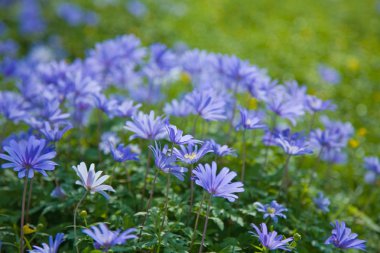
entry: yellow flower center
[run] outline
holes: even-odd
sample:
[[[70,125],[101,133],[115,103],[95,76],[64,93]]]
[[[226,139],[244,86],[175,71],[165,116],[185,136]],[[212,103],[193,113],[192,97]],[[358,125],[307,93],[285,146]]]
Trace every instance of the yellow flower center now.
[[[275,213],[275,209],[270,207],[268,207],[267,210],[267,212],[271,214]]]
[[[185,154],[184,158],[185,157],[187,159],[194,160],[196,157],[196,153],[193,153],[189,154]]]

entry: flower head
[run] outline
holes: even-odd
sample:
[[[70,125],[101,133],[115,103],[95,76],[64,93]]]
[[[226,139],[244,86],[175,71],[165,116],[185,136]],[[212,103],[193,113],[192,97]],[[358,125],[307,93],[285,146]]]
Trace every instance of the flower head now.
[[[60,140],[66,132],[72,129],[72,125],[69,122],[65,123],[57,123],[53,124],[53,128],[52,126],[49,122],[45,121],[43,125],[39,130],[45,137],[48,141],[52,142],[56,142]]]
[[[320,99],[315,96],[307,95],[305,99],[306,109],[314,113],[317,112],[328,110],[335,110],[336,106],[329,101],[324,101]]]
[[[257,111],[250,111],[244,108],[240,107],[239,109],[240,115],[240,120],[237,126],[236,125],[236,129],[244,129],[242,130],[249,129],[262,129],[266,127],[266,126],[263,122],[264,115],[261,113]]]
[[[326,198],[322,192],[319,192],[317,197],[313,198],[314,203],[317,207],[319,209],[323,212],[325,213],[329,212],[329,209],[330,201],[327,197]]]
[[[120,144],[115,148],[113,144],[111,143],[110,142],[111,153],[112,155],[114,160],[118,162],[124,162],[128,160],[138,160],[138,155],[132,152],[131,148],[128,146],[124,146],[124,144]]]
[[[135,228],[131,228],[121,232],[121,230],[112,231],[108,229],[108,227],[103,223],[101,223],[97,226],[93,226],[92,225],[90,229],[84,229],[83,232],[84,233],[91,237],[95,242],[94,241],[94,246],[96,249],[100,249],[104,252],[106,252],[114,246],[117,245],[121,245],[125,244],[127,240],[133,239],[137,238],[137,236],[133,234],[137,230]]]
[[[231,180],[236,177],[237,174],[226,167],[223,168],[218,175],[216,174],[217,170],[217,164],[213,161],[210,167],[209,163],[204,165],[200,164],[193,170],[194,180],[196,184],[202,187],[214,197],[220,197],[228,199],[231,202],[233,202],[239,197],[233,193],[244,192],[243,183],[237,182],[231,183]]]
[[[104,191],[110,191],[115,192],[115,191],[111,186],[102,184],[110,177],[107,175],[100,176],[102,173],[102,171],[95,172],[95,165],[91,163],[89,170],[87,170],[87,165],[83,162],[82,161],[79,165],[75,166],[72,167],[80,178],[80,180],[77,180],[76,183],[77,184],[82,186],[88,191],[92,194],[98,192],[103,195],[106,199],[109,199],[109,195]]]
[[[33,250],[30,250],[29,253],[58,253],[58,249],[60,245],[64,240],[64,234],[62,233],[58,233],[55,238],[54,240],[52,236],[49,236],[49,245],[45,243],[42,244],[42,247],[37,246],[33,246]]]
[[[325,65],[319,65],[318,70],[319,74],[324,81],[331,84],[337,84],[341,81],[341,77],[339,73],[334,69]]]
[[[56,156],[56,152],[47,147],[45,139],[38,139],[34,136],[30,136],[27,140],[21,140],[17,142],[14,140],[12,140],[6,145],[2,148],[9,154],[0,154],[0,158],[8,161],[8,163],[4,163],[1,168],[12,168],[18,173],[18,177],[21,178],[27,176],[31,179],[34,175],[34,172],[40,172],[43,176],[47,176],[46,171],[50,171],[54,169],[57,164],[51,160]]]
[[[294,239],[291,237],[283,240],[283,236],[281,235],[277,235],[276,231],[269,232],[265,223],[260,223],[261,231],[255,224],[251,224],[252,228],[254,228],[256,232],[250,232],[258,238],[263,246],[268,249],[271,250],[275,250],[279,249],[287,251],[291,250],[288,243],[292,241]]]
[[[134,133],[129,139],[139,138],[151,140],[156,140],[164,138],[166,135],[166,128],[165,130],[166,123],[166,119],[161,116],[155,118],[154,111],[151,111],[149,115],[140,112],[136,115],[132,116],[132,121],[127,121],[125,128],[126,129]]]
[[[200,141],[194,139],[193,136],[189,135],[183,135],[183,131],[178,129],[177,128],[176,126],[172,125],[167,125],[166,128],[168,135],[169,141],[173,143],[174,144],[181,145],[191,143],[199,143]]]
[[[63,188],[59,185],[57,185],[50,194],[51,197],[56,198],[62,199],[66,197],[67,194],[66,193]]]
[[[189,143],[188,145],[180,145],[180,150],[176,148],[174,148],[173,152],[177,157],[179,159],[183,162],[187,163],[188,164],[192,164],[197,162],[206,154],[213,151],[210,146],[209,143],[205,143],[199,148],[197,147],[199,146],[193,143]]]
[[[365,157],[364,160],[364,168],[368,171],[365,176],[365,178],[366,182],[370,183],[374,183],[375,182],[377,177],[380,177],[380,163],[378,158],[376,157]]]
[[[331,222],[331,225],[335,228],[332,230],[332,234],[325,242],[325,244],[332,244],[336,247],[342,249],[348,249],[352,248],[361,250],[365,251],[366,245],[365,246],[366,241],[358,239],[357,238],[358,235],[355,233],[351,233],[351,229],[347,227],[346,226],[345,222],[338,223],[340,222],[335,220],[335,224]]]
[[[264,217],[264,219],[268,217],[272,218],[274,222],[278,223],[278,217],[286,218],[286,216],[282,213],[288,211],[283,205],[279,204],[274,200],[269,204],[266,204],[264,205],[259,202],[256,202],[255,204],[256,206],[258,211],[264,213],[263,219]]]
[[[312,149],[309,147],[309,143],[305,141],[305,138],[299,133],[295,133],[291,134],[290,129],[287,129],[287,130],[280,132],[275,136],[274,137],[274,142],[283,149],[286,154],[294,156],[298,155],[309,154],[313,153]]]
[[[236,156],[236,151],[226,145],[221,145],[217,143],[212,139],[209,140],[207,140],[207,143],[209,143],[209,145],[213,153],[220,157],[231,155],[232,156]]]
[[[225,105],[225,101],[215,95],[210,91],[203,91],[201,92],[196,90],[189,94],[185,97],[185,101],[194,109],[194,113],[198,115],[204,119],[212,121],[220,121],[226,119]]]

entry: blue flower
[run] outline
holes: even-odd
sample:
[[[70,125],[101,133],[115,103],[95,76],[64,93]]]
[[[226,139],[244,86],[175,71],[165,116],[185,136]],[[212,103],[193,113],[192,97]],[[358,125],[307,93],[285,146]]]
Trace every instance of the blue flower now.
[[[239,108],[240,116],[240,120],[237,126],[236,127],[237,130],[242,129],[262,129],[266,127],[266,126],[263,122],[264,116],[263,114],[257,111],[250,111],[244,108],[240,107]]]
[[[28,35],[31,34],[38,34],[44,32],[46,28],[46,24],[42,16],[40,3],[36,0],[22,0],[21,3],[21,8],[19,16],[20,24],[20,29],[21,33]]]
[[[207,141],[207,142],[212,150],[213,153],[220,157],[231,155],[232,156],[236,156],[236,151],[231,148],[230,148],[226,145],[221,145],[217,143],[212,139],[208,140]]]
[[[313,198],[314,203],[317,207],[319,209],[323,212],[325,213],[329,212],[329,209],[330,201],[327,197],[326,198],[322,192],[319,192],[317,197]]]
[[[177,127],[173,125],[169,125],[165,127],[168,133],[168,137],[170,142],[174,144],[181,145],[191,143],[199,143],[200,141],[194,139],[193,136],[189,135],[184,135],[183,137],[183,131],[178,129],[177,128]]]
[[[63,188],[59,185],[55,187],[51,193],[50,196],[54,198],[58,198],[61,199],[66,197],[67,195]]]
[[[99,144],[99,149],[105,153],[103,154],[109,154],[111,151],[111,146],[109,145],[114,145],[114,146],[120,142],[120,138],[113,132],[104,132],[101,137],[101,141]]]
[[[210,167],[209,163],[204,165],[200,164],[193,171],[194,179],[195,183],[203,188],[208,192],[214,197],[220,197],[225,198],[231,202],[233,202],[239,197],[233,193],[244,192],[243,183],[237,182],[231,183],[232,179],[236,177],[237,173],[230,171],[230,168],[225,167],[220,171],[218,175],[216,174],[217,170],[217,164],[213,161]]]
[[[58,233],[55,238],[54,240],[52,236],[49,236],[49,245],[48,245],[45,243],[42,244],[42,247],[37,246],[33,246],[33,250],[30,250],[29,253],[58,253],[58,249],[60,245],[64,240],[64,234],[62,233]]]
[[[67,122],[66,124],[55,123],[52,128],[51,124],[48,122],[44,122],[43,126],[39,129],[38,129],[45,137],[48,141],[52,142],[56,142],[60,140],[66,132],[73,128],[71,124]],[[60,128],[63,127],[62,129]]]
[[[166,103],[164,107],[164,110],[165,114],[170,115],[172,115],[178,117],[185,117],[194,112],[193,108],[189,106],[187,102],[184,100],[180,100],[180,102],[179,102],[176,100],[172,100],[172,102],[170,103]]]
[[[151,140],[156,140],[164,138],[166,136],[167,132],[165,128],[166,124],[166,119],[161,116],[155,117],[154,112],[155,111],[151,111],[149,115],[140,112],[136,115],[132,116],[132,121],[127,121],[124,128],[134,133],[129,139],[139,138]]]
[[[166,145],[162,151],[160,147],[156,141],[155,146],[156,147],[150,146],[149,147],[153,152],[155,159],[155,163],[156,167],[165,173],[170,173],[172,174],[180,180],[183,181],[184,179],[184,173],[188,171],[188,169],[177,165],[175,163],[177,159],[176,155],[170,154],[172,155],[168,155],[168,152],[167,147]]]
[[[365,242],[366,244],[366,241],[357,239],[358,234],[354,233],[351,233],[351,229],[347,227],[346,226],[345,222],[338,223],[340,222],[335,220],[335,224],[331,222],[331,225],[335,228],[332,230],[332,234],[325,242],[325,244],[332,244],[336,247],[342,249],[351,249],[349,248],[357,249],[365,251],[366,247]]]
[[[380,163],[378,158],[376,157],[365,157],[364,160],[364,167],[367,171],[365,178],[366,182],[370,183],[374,183],[376,180],[376,178],[380,177]]]
[[[176,148],[173,149],[173,153],[177,156],[177,158],[184,162],[188,164],[193,164],[197,162],[206,154],[213,151],[208,143],[204,143],[199,150],[197,145],[193,143],[189,143],[187,146],[183,145],[180,145],[180,150]]]
[[[326,82],[332,84],[337,84],[341,81],[341,77],[339,73],[334,69],[325,65],[321,65],[323,64],[319,65],[318,70],[320,77]]]
[[[283,149],[286,154],[294,156],[298,155],[309,154],[313,153],[312,149],[310,148],[309,147],[309,143],[305,141],[305,138],[299,133],[295,133],[291,134],[290,129],[288,129],[278,133],[274,138],[274,142]]]
[[[283,205],[279,204],[274,200],[269,204],[266,204],[264,205],[259,202],[256,202],[255,204],[257,208],[258,211],[264,213],[263,219],[264,217],[264,219],[268,217],[272,218],[274,222],[278,223],[278,217],[286,218],[286,216],[282,213],[289,211]]]
[[[128,146],[124,146],[124,144],[120,144],[115,148],[113,144],[111,143],[110,142],[111,153],[112,155],[114,160],[118,162],[124,162],[128,160],[138,160],[138,155],[132,152],[131,148]]]
[[[327,110],[335,110],[336,106],[329,101],[324,101],[320,99],[315,96],[307,95],[305,101],[306,109],[314,113]]]
[[[254,235],[259,239],[261,243],[266,249],[273,250],[281,249],[282,250],[289,251],[291,250],[288,243],[294,240],[293,239],[292,237],[283,240],[283,236],[281,235],[277,235],[276,231],[269,232],[265,223],[260,223],[261,231],[255,224],[251,224],[252,228],[254,228],[256,232],[249,232]]]
[[[147,8],[145,4],[140,1],[136,0],[131,0],[133,1],[128,1],[126,4],[126,8],[128,9],[129,13],[130,13],[136,17],[143,17],[145,16],[147,12]]]
[[[187,103],[194,109],[194,114],[198,115],[204,119],[212,121],[220,121],[226,119],[225,105],[225,101],[213,94],[209,91],[197,91],[195,90],[184,98]]]
[[[25,103],[22,97],[18,94],[13,92],[5,91],[4,92],[0,92],[0,114],[2,114],[5,118],[13,121],[17,123],[20,120],[25,118],[28,114],[26,109]]]
[[[108,229],[108,227],[103,223],[99,223],[99,226],[93,226],[89,229],[84,229],[83,232],[89,236],[95,241],[93,246],[97,249],[101,249],[104,252],[106,252],[116,245],[121,245],[125,244],[127,240],[134,239],[138,237],[134,234],[137,230],[135,228],[131,228],[121,232],[121,230],[112,231]]]
[[[56,152],[49,149],[46,145],[46,140],[42,139],[38,139],[34,136],[30,136],[27,140],[21,140],[17,142],[14,140],[12,140],[6,145],[2,148],[9,154],[0,154],[0,158],[8,161],[8,163],[4,163],[1,168],[12,168],[18,173],[18,177],[21,178],[28,176],[29,178],[33,178],[35,172],[40,172],[43,176],[47,176],[46,171],[50,171],[54,169],[57,164],[51,160],[56,156]]]

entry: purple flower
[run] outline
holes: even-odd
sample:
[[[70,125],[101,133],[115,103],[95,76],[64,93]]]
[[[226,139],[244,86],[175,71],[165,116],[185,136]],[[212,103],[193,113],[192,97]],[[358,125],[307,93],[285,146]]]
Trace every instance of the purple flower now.
[[[106,175],[101,176],[102,172],[102,171],[95,172],[95,165],[91,163],[89,170],[87,170],[87,165],[83,162],[82,161],[79,165],[71,167],[75,170],[75,171],[79,177],[81,179],[76,181],[76,184],[82,186],[88,191],[92,194],[98,192],[103,195],[106,199],[109,199],[109,195],[104,191],[110,191],[115,192],[115,191],[111,186],[102,184],[110,177]]]
[[[114,146],[120,142],[120,138],[113,132],[104,132],[101,137],[101,141],[99,144],[99,149],[105,153],[103,154],[109,154],[111,151],[111,146],[109,145],[114,145]]]
[[[319,209],[323,212],[325,213],[329,212],[329,209],[330,201],[327,197],[326,198],[322,192],[319,192],[317,196],[318,197],[313,198],[314,203],[317,207]]]
[[[56,11],[57,15],[63,19],[71,26],[77,26],[82,24],[95,25],[97,24],[98,18],[96,13],[84,10],[79,6],[75,4],[66,3],[62,3],[57,6]]]
[[[0,41],[0,56],[16,57],[19,47],[17,43],[15,41],[8,39],[9,40]]]
[[[194,114],[198,115],[204,119],[212,121],[218,121],[226,119],[225,104],[224,100],[214,95],[209,91],[194,91],[189,94],[184,98],[187,103],[194,109]]]
[[[264,213],[263,219],[264,217],[264,219],[268,217],[272,218],[274,222],[278,223],[278,217],[281,217],[286,219],[286,216],[282,213],[289,211],[283,205],[279,204],[274,200],[269,204],[266,204],[264,205],[259,202],[256,202],[255,204],[258,211]]]
[[[206,154],[213,151],[210,146],[209,143],[205,143],[199,148],[197,147],[199,146],[193,143],[189,143],[186,147],[185,145],[180,145],[180,150],[176,148],[173,149],[173,152],[177,157],[179,159],[183,162],[189,164],[193,164],[197,162]]]
[[[327,110],[335,110],[336,106],[329,101],[324,101],[320,99],[315,96],[307,95],[305,101],[306,109],[313,113],[314,113]]]
[[[357,249],[365,251],[366,247],[365,242],[366,244],[366,241],[357,239],[358,234],[354,233],[351,233],[351,229],[347,227],[346,226],[345,222],[338,223],[340,222],[335,220],[335,224],[331,222],[331,225],[335,228],[332,230],[332,234],[325,242],[325,244],[332,244],[336,247],[342,249],[351,249],[349,248]]]
[[[263,246],[267,249],[271,250],[275,250],[279,249],[287,251],[291,251],[291,250],[288,243],[294,240],[293,239],[292,237],[283,240],[283,236],[281,235],[277,235],[276,231],[269,232],[265,223],[260,223],[261,231],[255,224],[251,224],[252,228],[254,228],[256,232],[250,232],[258,238]]]
[[[119,144],[116,149],[112,143],[110,143],[111,153],[113,157],[114,160],[118,162],[124,162],[128,160],[138,160],[138,155],[132,152],[129,146],[124,146],[124,144]]]
[[[319,74],[322,79],[328,83],[333,84],[337,84],[341,81],[341,77],[339,73],[334,69],[325,65],[319,65],[318,70]]]
[[[156,167],[165,173],[170,173],[172,174],[180,180],[183,181],[184,179],[184,173],[188,171],[187,168],[182,167],[175,164],[175,163],[177,159],[176,155],[171,154],[171,155],[166,154],[168,153],[167,147],[166,145],[162,151],[160,147],[156,141],[155,146],[156,147],[150,146],[149,147],[153,152],[155,159],[155,163]]]
[[[18,94],[13,92],[5,91],[4,92],[0,92],[0,112],[4,117],[17,123],[20,120],[25,118],[27,114],[26,107],[25,103],[22,97]]]
[[[136,113],[137,111],[141,106],[141,104],[139,104],[133,105],[134,101],[130,100],[123,100],[125,101],[120,101],[116,106],[116,108],[110,113],[118,117],[130,117]]]
[[[66,197],[67,195],[63,188],[59,185],[57,185],[53,190],[50,195],[51,197],[56,198],[62,199]]]
[[[313,153],[312,149],[310,148],[309,147],[309,143],[305,141],[305,138],[299,133],[295,133],[291,134],[290,129],[288,129],[279,133],[275,136],[274,137],[274,142],[283,149],[286,154],[294,156],[298,155],[309,154]]]
[[[149,115],[140,112],[136,115],[132,116],[132,121],[127,121],[124,128],[134,133],[129,139],[139,138],[151,140],[156,140],[160,139],[165,138],[167,132],[165,128],[166,124],[166,119],[161,116],[155,117],[154,111],[150,111]]]
[[[177,128],[176,126],[172,125],[167,125],[166,128],[168,135],[169,141],[174,144],[181,145],[187,144],[190,143],[199,143],[200,141],[194,139],[193,136],[189,135],[183,135],[183,131],[178,129]]]
[[[57,164],[51,160],[56,156],[56,152],[48,148],[44,139],[38,139],[33,136],[29,136],[28,140],[21,140],[17,142],[15,140],[11,140],[9,144],[6,145],[2,148],[9,154],[0,154],[0,158],[8,161],[8,163],[4,163],[1,168],[12,168],[18,173],[18,177],[21,178],[28,176],[29,178],[33,178],[35,172],[40,172],[43,176],[47,176],[46,171],[50,171],[54,169]]]
[[[239,197],[233,193],[244,192],[243,183],[237,182],[231,183],[231,180],[236,177],[236,173],[231,171],[231,173],[229,168],[225,167],[220,171],[218,175],[216,174],[217,170],[217,164],[212,161],[212,165],[206,164],[205,165],[199,164],[196,169],[193,170],[194,179],[195,183],[203,188],[208,192],[214,197],[220,197],[228,199],[231,202],[233,202]]]
[[[52,142],[56,142],[59,141],[66,132],[73,128],[71,124],[67,122],[66,124],[60,123],[55,123],[52,129],[52,125],[48,122],[45,121],[42,127],[38,129],[45,137],[48,141]]]
[[[240,120],[237,126],[236,127],[237,131],[239,129],[244,129],[242,130],[249,129],[262,129],[266,127],[266,126],[263,122],[264,116],[263,114],[257,111],[250,111],[244,108],[240,107],[239,108],[240,116]]]
[[[145,16],[147,12],[147,8],[145,4],[140,1],[137,0],[127,1],[126,7],[129,12],[130,13],[136,17],[143,17]]]
[[[83,232],[89,236],[95,241],[93,246],[97,249],[101,249],[104,252],[108,252],[113,246],[117,245],[121,245],[125,244],[127,240],[134,239],[138,237],[134,234],[137,230],[135,228],[131,228],[121,232],[121,230],[112,231],[108,229],[108,227],[103,223],[99,223],[99,226],[93,226],[89,229],[84,229]]]
[[[230,148],[226,145],[221,145],[217,143],[212,139],[208,140],[207,139],[207,143],[210,145],[210,149],[211,147],[213,153],[220,157],[231,155],[232,156],[236,156],[236,151],[231,148]]]
[[[64,234],[62,233],[58,233],[55,238],[54,240],[52,236],[49,236],[49,245],[48,245],[45,243],[42,244],[42,247],[37,246],[33,246],[33,250],[30,250],[29,253],[58,253],[58,249],[60,245],[64,240]]]
[[[22,0],[21,3],[21,8],[19,16],[20,24],[20,29],[21,33],[26,34],[37,34],[42,33],[46,29],[46,25],[41,13],[41,10],[40,5],[38,0]]]
[[[321,155],[321,160],[334,164],[345,164],[347,161],[347,154],[344,152],[339,148],[330,148],[326,149],[323,149]]]
[[[166,103],[164,107],[164,110],[165,114],[170,115],[172,115],[178,117],[185,117],[193,113],[194,109],[188,105],[188,103],[184,100],[180,100],[180,102],[176,101],[178,100],[174,100],[170,103]]]
[[[364,167],[367,171],[366,175],[365,176],[365,181],[369,183],[374,183],[376,180],[376,178],[380,177],[380,163],[378,158],[376,157],[365,157],[364,160]]]

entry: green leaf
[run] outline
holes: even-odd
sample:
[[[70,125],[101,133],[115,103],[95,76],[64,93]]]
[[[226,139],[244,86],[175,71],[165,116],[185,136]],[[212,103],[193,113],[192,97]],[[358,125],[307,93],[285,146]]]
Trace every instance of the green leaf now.
[[[225,230],[224,229],[224,224],[222,220],[216,217],[210,217],[210,221],[211,220],[218,226],[221,231]]]

